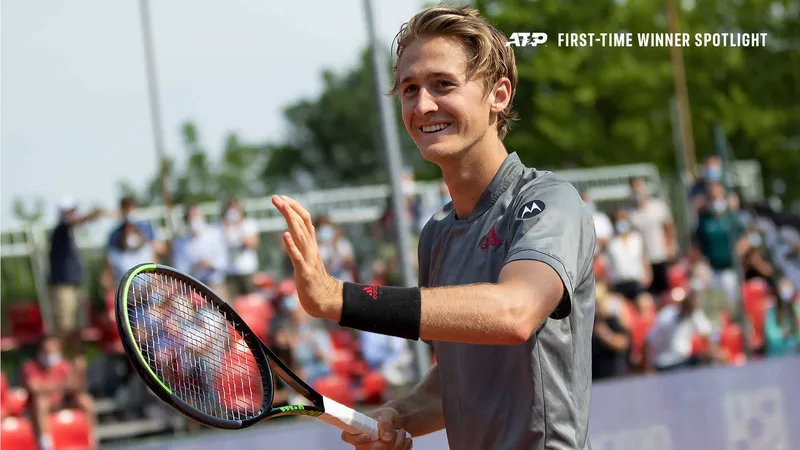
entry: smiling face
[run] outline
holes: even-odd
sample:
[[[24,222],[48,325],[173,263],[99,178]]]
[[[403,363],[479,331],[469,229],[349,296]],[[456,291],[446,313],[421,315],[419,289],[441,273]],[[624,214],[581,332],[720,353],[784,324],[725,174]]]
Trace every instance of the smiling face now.
[[[479,143],[498,139],[497,115],[507,107],[511,99],[511,83],[503,77],[487,91],[485,81],[479,76],[468,77],[468,57],[464,47],[453,37],[434,36],[417,38],[407,47],[398,63],[397,70],[403,122],[409,134],[426,160],[436,163],[464,154]]]

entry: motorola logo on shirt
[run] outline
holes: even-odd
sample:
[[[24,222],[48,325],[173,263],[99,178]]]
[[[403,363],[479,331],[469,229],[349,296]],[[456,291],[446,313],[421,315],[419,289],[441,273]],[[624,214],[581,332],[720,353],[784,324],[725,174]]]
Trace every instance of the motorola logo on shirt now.
[[[521,220],[524,219],[528,219],[536,216],[545,210],[545,205],[543,201],[537,200],[533,200],[529,202],[524,204],[518,211],[516,218]]]

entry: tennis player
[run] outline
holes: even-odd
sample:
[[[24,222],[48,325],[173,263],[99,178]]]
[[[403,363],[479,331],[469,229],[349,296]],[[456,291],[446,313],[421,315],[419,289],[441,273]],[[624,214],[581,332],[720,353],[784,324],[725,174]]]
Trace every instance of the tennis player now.
[[[434,214],[421,232],[419,247],[419,287],[375,287],[342,282],[327,274],[321,262],[309,213],[295,200],[278,195],[272,199],[289,226],[283,238],[293,264],[299,299],[307,312],[347,327],[432,343],[438,362],[408,395],[395,399],[369,414],[379,421],[381,438],[372,442],[368,436],[343,433],[342,439],[360,449],[406,449],[412,447],[403,430],[415,438],[445,428],[450,447],[457,450],[590,449],[587,435],[591,390],[591,337],[593,325],[595,283],[592,264],[596,238],[591,213],[572,184],[549,172],[528,168],[503,143],[510,122],[517,77],[514,53],[505,36],[468,8],[439,6],[426,9],[407,22],[398,34],[398,59],[393,92],[400,96],[404,125],[425,159],[439,165],[453,201]]]

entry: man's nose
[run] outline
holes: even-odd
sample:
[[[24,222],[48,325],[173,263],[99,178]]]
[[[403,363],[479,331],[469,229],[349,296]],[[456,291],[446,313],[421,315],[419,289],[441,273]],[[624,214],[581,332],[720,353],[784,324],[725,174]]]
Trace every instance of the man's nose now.
[[[415,105],[415,114],[422,116],[428,113],[434,112],[438,110],[435,100],[429,93],[426,89],[422,88],[419,92]]]

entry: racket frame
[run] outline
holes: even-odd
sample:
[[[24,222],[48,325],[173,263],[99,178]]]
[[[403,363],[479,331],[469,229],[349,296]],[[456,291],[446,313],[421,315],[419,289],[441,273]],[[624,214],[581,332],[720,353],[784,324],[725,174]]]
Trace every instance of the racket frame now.
[[[215,428],[232,430],[247,428],[265,419],[288,415],[317,417],[325,413],[325,399],[281,361],[255,334],[234,309],[207,286],[195,278],[168,266],[151,263],[135,265],[124,274],[115,295],[115,311],[117,327],[124,350],[135,370],[156,396],[182,414],[204,425]],[[231,420],[215,417],[192,407],[172,392],[148,365],[136,342],[130,322],[127,301],[127,293],[134,278],[140,274],[154,272],[170,276],[186,282],[195,290],[206,297],[208,301],[227,316],[228,320],[248,346],[261,372],[263,391],[262,407],[255,416],[243,420]],[[274,380],[273,371],[285,382],[313,404],[311,405],[289,405],[276,408],[272,406],[274,398]]]

